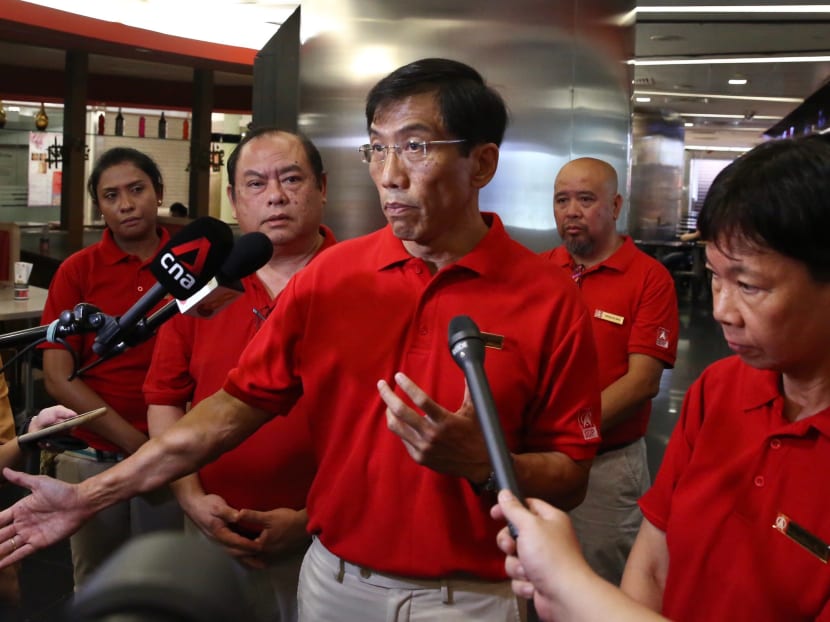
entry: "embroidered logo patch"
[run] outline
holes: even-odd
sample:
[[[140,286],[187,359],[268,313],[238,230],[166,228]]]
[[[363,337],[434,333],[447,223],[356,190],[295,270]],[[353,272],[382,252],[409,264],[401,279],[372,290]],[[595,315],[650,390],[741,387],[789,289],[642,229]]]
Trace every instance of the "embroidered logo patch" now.
[[[668,349],[669,347],[669,330],[662,327],[658,327],[657,332],[656,345],[661,348]]]
[[[585,408],[579,412],[577,416],[579,424],[582,430],[583,437],[585,440],[589,440],[599,438],[599,432],[593,421],[591,409]]]

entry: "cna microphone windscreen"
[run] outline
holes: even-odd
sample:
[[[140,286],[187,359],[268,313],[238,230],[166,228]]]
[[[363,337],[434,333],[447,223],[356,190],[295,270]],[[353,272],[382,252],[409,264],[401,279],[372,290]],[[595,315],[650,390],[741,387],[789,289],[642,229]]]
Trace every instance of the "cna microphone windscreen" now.
[[[243,278],[253,273],[264,265],[271,259],[274,249],[273,244],[266,234],[257,231],[244,234],[238,238],[229,255],[221,267],[217,276],[227,280]]]
[[[233,234],[229,226],[220,220],[209,217],[201,217],[190,223],[174,235],[155,257],[150,266],[151,271],[158,281],[129,309],[117,320],[99,331],[93,344],[93,351],[100,356],[106,355],[114,348],[127,341],[129,336],[144,319],[154,306],[168,294],[178,299],[184,299],[197,291],[217,273],[233,247]]]
[[[222,221],[211,217],[202,217],[195,220],[174,235],[154,259],[150,267],[151,271],[164,290],[175,298],[182,300],[196,292],[218,273],[233,247],[233,234],[229,226]]]
[[[448,345],[454,360],[463,370],[475,409],[485,440],[498,487],[509,489],[518,499],[523,500],[516,481],[512,460],[508,451],[489,384],[484,369],[485,343],[479,329],[470,317],[463,315],[452,318],[449,324],[448,337]]]
[[[267,263],[273,255],[273,245],[268,236],[261,232],[250,232],[240,237],[216,276],[197,292],[184,301],[175,301],[181,313],[203,318],[210,318],[237,299],[245,291],[240,279],[253,273]]]

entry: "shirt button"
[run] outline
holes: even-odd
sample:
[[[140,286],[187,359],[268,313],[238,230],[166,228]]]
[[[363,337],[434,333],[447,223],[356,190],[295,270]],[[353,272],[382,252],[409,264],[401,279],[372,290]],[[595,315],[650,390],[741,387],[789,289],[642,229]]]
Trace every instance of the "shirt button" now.
[[[770,447],[773,449],[780,449],[782,445],[782,444],[781,440],[776,438],[777,439],[772,439],[770,442]]]
[[[763,476],[756,476],[754,479],[754,483],[756,487],[763,487],[765,484],[765,480]]]
[[[420,265],[416,265],[414,269],[415,273],[418,275],[420,275],[421,274],[423,270],[421,266]]]
[[[144,290],[143,286],[138,286],[137,289],[138,292],[143,292]]]

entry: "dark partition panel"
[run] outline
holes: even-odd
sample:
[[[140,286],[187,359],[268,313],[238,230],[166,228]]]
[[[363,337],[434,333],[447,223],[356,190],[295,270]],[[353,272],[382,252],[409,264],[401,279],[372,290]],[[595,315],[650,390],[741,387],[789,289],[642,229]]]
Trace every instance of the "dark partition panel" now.
[[[300,31],[300,7],[280,26],[278,31],[260,51],[254,61],[253,107],[253,126],[274,125],[291,130],[297,130],[299,107],[299,65]]]

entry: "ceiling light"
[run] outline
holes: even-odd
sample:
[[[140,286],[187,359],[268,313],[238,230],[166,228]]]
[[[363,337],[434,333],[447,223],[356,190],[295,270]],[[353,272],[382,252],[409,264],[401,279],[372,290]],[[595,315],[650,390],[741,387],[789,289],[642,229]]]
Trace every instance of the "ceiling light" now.
[[[817,5],[802,4],[798,5],[745,5],[723,6],[708,5],[686,6],[644,6],[635,8],[635,13],[762,13],[830,13],[830,5]]]
[[[635,97],[635,101],[642,103],[647,103],[651,101],[651,98],[646,96]]]
[[[215,20],[193,19],[193,15],[203,15],[205,3],[201,0],[178,0],[174,2],[158,0],[143,0],[139,2],[128,0],[111,0],[102,3],[96,0],[75,0],[71,3],[61,0],[25,0],[30,3],[94,19],[123,24],[130,27],[151,30],[162,34],[219,44],[259,50],[271,39],[281,23],[288,19],[298,6],[299,2],[238,3],[233,0],[214,0],[210,3],[212,12],[222,17]]]
[[[718,118],[731,119],[741,119],[746,120],[745,115],[739,114],[729,114],[707,113],[679,113],[679,116],[684,117]],[[780,116],[762,115],[755,115],[752,120],[779,120],[784,118]]]
[[[685,37],[677,35],[669,34],[656,34],[648,37],[652,41],[659,42],[663,42],[678,41],[685,40]]]
[[[734,147],[726,146],[704,145],[685,145],[683,149],[693,151],[708,151],[731,152],[739,152],[741,153],[749,151],[752,147]]]
[[[810,56],[764,56],[742,57],[707,57],[701,56],[693,58],[655,59],[633,59],[626,62],[638,67],[647,66],[690,65],[735,64],[791,63],[809,63],[830,62],[830,55]]]
[[[684,125],[686,127],[693,127],[694,125],[694,123],[692,122],[685,122]]]
[[[804,100],[800,98],[774,97],[753,96],[722,94],[685,92],[673,91],[654,91],[638,90],[634,96],[664,96],[678,98],[687,98],[692,97],[718,99],[741,100],[760,101],[786,103],[800,103]]]
[[[746,85],[749,81],[745,78],[732,78],[728,80],[728,84],[733,85]]]

